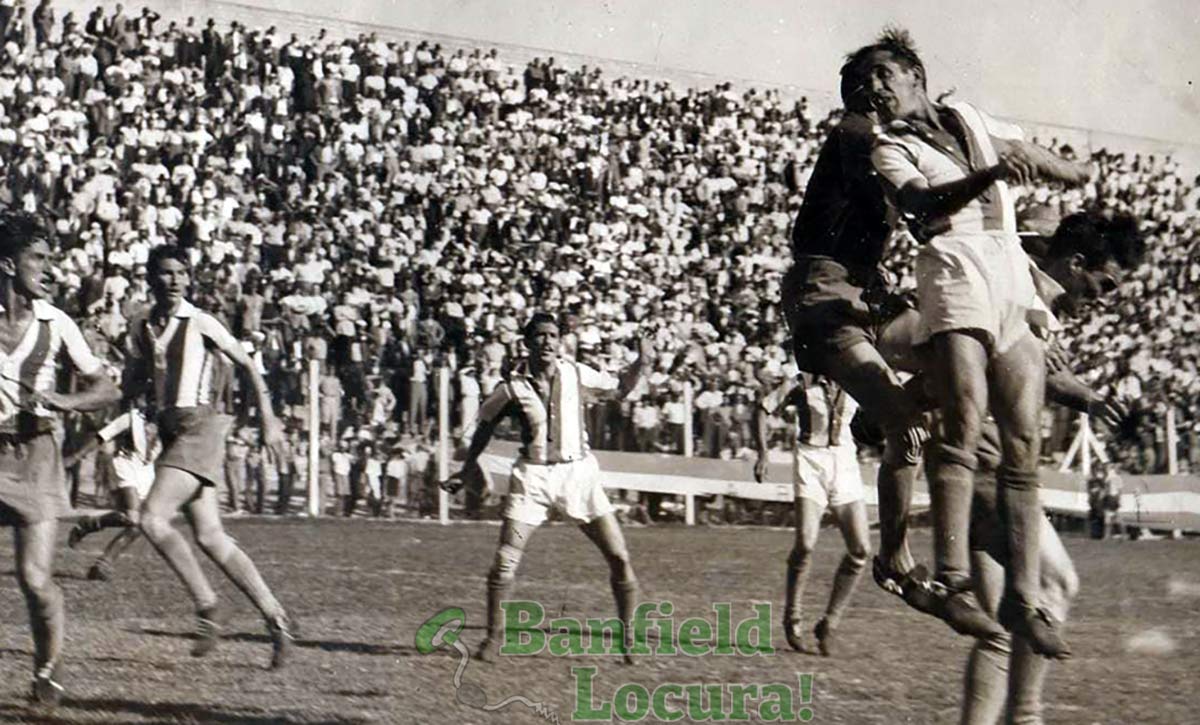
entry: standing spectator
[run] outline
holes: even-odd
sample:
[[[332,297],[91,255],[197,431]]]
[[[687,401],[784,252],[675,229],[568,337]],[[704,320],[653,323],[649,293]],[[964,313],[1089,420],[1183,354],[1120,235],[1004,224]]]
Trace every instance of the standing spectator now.
[[[248,493],[246,485],[247,456],[249,451],[249,446],[240,432],[236,428],[230,432],[227,439],[225,468],[230,510],[230,515],[239,516],[244,513],[240,499]]]
[[[392,441],[389,452],[384,472],[385,478],[385,488],[384,493],[388,518],[395,519],[397,507],[408,508],[409,501],[408,467],[402,446],[396,441]]]
[[[428,405],[428,383],[430,371],[428,355],[417,355],[413,360],[409,380],[409,406],[406,432],[419,436],[424,435],[426,428]]]
[[[353,459],[347,449],[347,443],[343,440],[339,440],[336,449],[330,456],[334,486],[334,497],[332,502],[338,511],[344,516],[350,516],[352,510],[350,501],[352,494],[351,480],[353,464]]]

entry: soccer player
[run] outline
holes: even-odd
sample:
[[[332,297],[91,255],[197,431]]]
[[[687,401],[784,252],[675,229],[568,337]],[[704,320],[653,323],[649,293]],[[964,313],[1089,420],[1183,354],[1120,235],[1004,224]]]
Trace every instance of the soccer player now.
[[[555,318],[546,312],[535,313],[522,331],[529,358],[509,374],[483,402],[461,471],[444,484],[455,491],[470,477],[480,475],[478,460],[501,419],[511,415],[520,427],[523,446],[511,473],[498,549],[488,577],[488,630],[477,656],[484,661],[492,660],[504,637],[501,604],[512,589],[517,569],[530,539],[552,507],[579,524],[583,532],[597,545],[610,567],[610,581],[623,629],[624,661],[631,664],[629,627],[637,599],[637,582],[628,550],[613,508],[600,483],[600,472],[595,457],[590,453],[582,413],[586,399],[614,395],[622,400],[634,390],[653,351],[648,337],[641,338],[638,359],[617,378],[560,356],[560,328]]]
[[[1048,657],[1069,657],[1069,649],[1048,612],[1039,605],[1038,542],[1041,512],[1038,494],[1039,419],[1044,393],[1044,354],[1027,321],[1037,297],[1030,266],[1015,229],[1015,212],[1006,181],[1022,183],[1044,174],[1066,182],[1083,183],[1089,172],[1021,140],[1019,129],[999,123],[967,104],[935,105],[926,94],[924,67],[906,35],[896,34],[886,41],[858,50],[847,63],[850,77],[860,80],[886,129],[877,137],[871,159],[897,209],[921,228],[932,230],[917,259],[917,293],[921,319],[917,342],[928,345],[929,380],[936,382],[942,429],[935,460],[928,465],[933,503],[937,580],[958,600],[971,596],[968,532],[976,456],[985,411],[990,407],[1001,434],[1002,462],[998,470],[998,504],[1012,554],[998,620],[1005,628],[1026,636],[1036,651]]]
[[[1136,267],[1145,251],[1135,220],[1125,215],[1109,217],[1094,211],[1067,216],[1050,239],[1034,240],[1042,249],[1038,261],[1045,273],[1041,288],[1047,306],[1062,315],[1075,315],[1091,300],[1099,299],[1116,288],[1121,272]],[[1026,637],[1002,633],[978,639],[967,664],[962,721],[963,725],[993,725],[1007,709],[1009,722],[1041,722],[1041,698],[1048,661],[1036,653]],[[970,550],[976,592],[986,612],[998,614],[1009,557],[1007,536],[999,513],[995,475],[1002,457],[999,431],[993,420],[983,424],[977,454],[979,461],[970,513]],[[1072,562],[1049,521],[1043,515],[1039,522],[1039,603],[1057,622],[1062,622],[1079,585]],[[1062,355],[1053,350],[1046,357],[1046,398],[1114,425],[1125,415],[1120,404],[1095,393],[1073,376]],[[898,317],[886,339],[897,342],[915,328],[913,310]],[[921,400],[922,385],[911,385],[908,389],[917,408],[935,406],[937,402]],[[931,458],[939,454],[937,436],[927,445]],[[899,354],[884,350],[884,355]]]
[[[184,509],[199,547],[256,606],[266,620],[273,646],[272,670],[284,666],[293,644],[289,618],[247,555],[222,527],[217,493],[224,477],[225,442],[232,420],[214,409],[213,369],[227,359],[241,368],[251,383],[259,410],[263,443],[279,465],[284,462],[280,449],[284,429],[271,408],[269,391],[254,362],[225,327],[212,316],[197,309],[186,298],[192,268],[186,250],[173,244],[153,248],[147,262],[148,279],[154,302],[147,315],[131,323],[125,380],[126,397],[133,400],[148,391],[154,398],[163,450],[156,462],[156,479],[142,507],[140,526],[146,536],[187,587],[197,609],[197,634],[192,656],[206,656],[217,644],[220,631],[217,597],[186,540],[169,522],[177,510]],[[154,388],[144,391],[148,382]]]
[[[51,251],[46,232],[37,220],[28,214],[7,212],[0,215],[0,346],[3,354],[0,360],[0,524],[13,528],[17,580],[28,609],[34,645],[34,673],[31,698],[39,704],[58,705],[63,693],[59,672],[65,616],[62,592],[52,579],[58,517],[70,508],[66,497],[65,476],[61,458],[58,414],[100,410],[119,400],[120,393],[104,371],[102,362],[91,352],[75,322],[47,301]],[[59,393],[56,388],[61,363],[68,363],[79,377],[78,393]]]
[[[800,370],[832,379],[858,403],[866,416],[884,429],[885,451],[878,473],[881,548],[872,565],[875,581],[920,611],[940,614],[960,632],[986,635],[997,628],[971,601],[939,601],[924,566],[916,564],[905,542],[910,501],[919,463],[920,442],[907,431],[906,423],[917,416],[891,363],[876,350],[882,293],[888,286],[879,268],[891,230],[884,194],[872,168],[870,158],[877,119],[857,78],[843,72],[840,92],[846,112],[822,145],[792,231],[793,266],[784,277],[781,303],[791,334],[795,361]]]
[[[68,537],[68,546],[75,549],[87,535],[112,527],[122,528],[121,532],[111,539],[103,553],[88,570],[88,580],[109,581],[113,575],[113,567],[120,556],[139,536],[140,508],[154,481],[154,460],[158,451],[158,442],[152,425],[148,426],[139,412],[134,408],[111,421],[95,434],[92,440],[69,457],[74,460],[80,459],[102,444],[118,440],[117,450],[111,462],[117,483],[116,488],[117,509],[102,514],[82,517],[71,530]]]
[[[850,425],[858,405],[841,388],[826,378],[802,372],[798,379],[784,380],[761,400],[755,411],[755,428],[758,439],[758,455],[754,468],[755,480],[763,482],[767,469],[767,417],[793,405],[797,412],[798,441],[793,456],[794,505],[796,517],[795,542],[788,558],[783,626],[787,643],[798,651],[804,651],[800,626],[803,591],[824,512],[828,509],[832,511],[841,531],[847,550],[837,570],[825,614],[815,625],[814,632],[821,655],[831,656],[836,648],[836,630],[870,554],[869,531],[862,478]]]

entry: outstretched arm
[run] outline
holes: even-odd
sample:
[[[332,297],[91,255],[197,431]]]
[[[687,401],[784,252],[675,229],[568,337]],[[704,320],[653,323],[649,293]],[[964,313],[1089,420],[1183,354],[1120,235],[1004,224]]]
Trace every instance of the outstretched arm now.
[[[280,463],[284,461],[284,434],[283,425],[274,414],[269,390],[263,377],[254,361],[242,347],[240,342],[230,334],[226,328],[214,318],[202,315],[203,324],[202,333],[224,354],[238,367],[242,370],[254,390],[257,405],[260,412],[262,439],[263,444],[270,452],[276,462]]]
[[[1039,178],[1062,182],[1071,185],[1080,185],[1086,183],[1091,177],[1091,168],[1086,164],[1070,161],[1041,146],[1025,141],[992,137],[992,142],[998,153],[1010,156],[1020,156],[1031,166]]]

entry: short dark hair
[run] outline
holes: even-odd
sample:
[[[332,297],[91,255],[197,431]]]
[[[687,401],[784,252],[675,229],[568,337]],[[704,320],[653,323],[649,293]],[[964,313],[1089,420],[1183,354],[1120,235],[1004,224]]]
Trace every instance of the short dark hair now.
[[[919,56],[915,43],[907,30],[894,26],[886,26],[874,43],[862,47],[847,55],[840,72],[842,101],[848,110],[861,110],[862,101],[858,100],[865,81],[861,67],[864,61],[876,52],[887,52],[902,64],[919,72],[923,88],[926,83],[927,76],[925,68]]]
[[[528,337],[533,333],[539,325],[550,323],[554,325],[556,329],[560,329],[559,323],[556,317],[550,313],[543,311],[539,311],[534,313],[530,319],[522,329],[523,336]]]
[[[15,259],[21,252],[38,241],[44,241],[49,243],[49,235],[47,230],[36,216],[23,211],[7,210],[0,213],[0,258]]]
[[[1131,269],[1140,264],[1145,254],[1146,244],[1136,219],[1128,213],[1117,213],[1109,214],[1099,208],[1072,214],[1062,220],[1047,245],[1047,254],[1050,258],[1057,259],[1076,254],[1083,256],[1085,268],[1097,270],[1112,261],[1124,269]]]
[[[149,252],[146,264],[147,274],[152,280],[160,271],[162,263],[167,260],[176,260],[186,267],[191,268],[191,261],[187,252],[184,248],[176,244],[167,243],[153,248]]]

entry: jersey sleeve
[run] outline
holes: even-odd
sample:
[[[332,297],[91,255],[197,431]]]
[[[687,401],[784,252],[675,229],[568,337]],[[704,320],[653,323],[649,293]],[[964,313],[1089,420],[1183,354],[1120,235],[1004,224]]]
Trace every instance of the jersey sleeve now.
[[[871,153],[872,166],[880,176],[892,189],[897,190],[901,189],[909,183],[917,179],[925,179],[924,175],[917,167],[915,158],[911,151],[898,141],[885,137],[879,137]]]
[[[793,380],[785,380],[770,391],[767,395],[763,397],[759,404],[763,410],[773,415],[776,414],[785,407],[793,390],[797,387],[797,382]]]
[[[996,138],[1013,141],[1025,141],[1024,131],[1015,124],[998,120],[981,110],[976,109],[983,122],[988,134]]]
[[[222,350],[234,348],[240,348],[240,343],[221,322],[211,315],[206,313],[200,313],[195,317],[203,336],[213,341]]]
[[[580,388],[586,393],[606,393],[616,391],[620,384],[618,378],[608,373],[597,370],[585,364],[576,363]]]
[[[492,422],[499,418],[513,399],[510,389],[510,383],[505,382],[497,386],[495,390],[487,397],[478,410],[477,416],[478,422]]]
[[[84,375],[93,375],[101,371],[103,363],[91,350],[76,323],[65,314],[59,313],[57,320],[64,349],[77,371]]]

